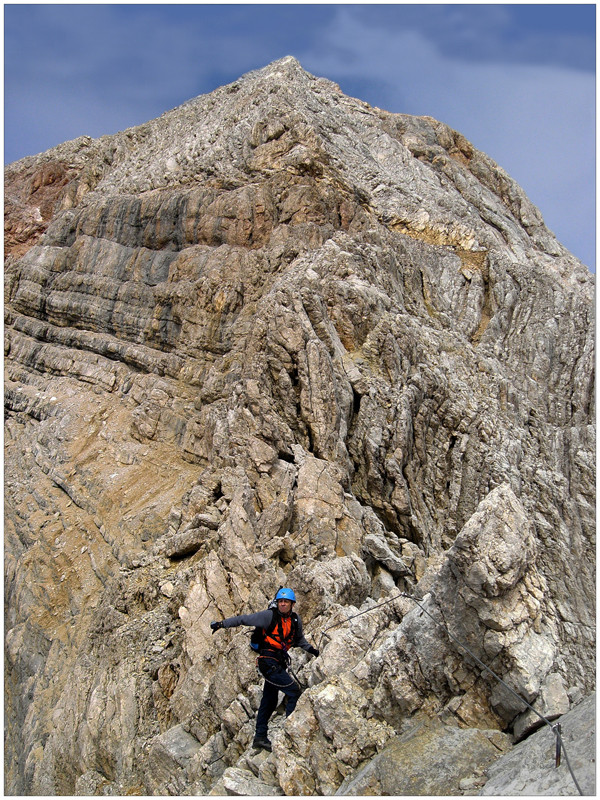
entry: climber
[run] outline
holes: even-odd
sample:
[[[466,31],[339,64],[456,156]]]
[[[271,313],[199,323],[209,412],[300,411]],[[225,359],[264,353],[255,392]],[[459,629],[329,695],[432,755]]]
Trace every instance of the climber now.
[[[257,613],[232,617],[219,621],[209,623],[213,633],[222,628],[230,628],[243,625],[256,627],[261,634],[258,649],[259,655],[257,662],[259,670],[265,679],[263,694],[257,716],[255,737],[253,741],[253,747],[271,751],[271,743],[268,737],[268,723],[277,706],[279,689],[286,695],[286,718],[292,713],[301,693],[300,687],[288,672],[289,657],[288,650],[294,646],[300,647],[316,657],[320,652],[304,638],[301,618],[292,609],[297,597],[291,588],[280,588],[268,609]]]

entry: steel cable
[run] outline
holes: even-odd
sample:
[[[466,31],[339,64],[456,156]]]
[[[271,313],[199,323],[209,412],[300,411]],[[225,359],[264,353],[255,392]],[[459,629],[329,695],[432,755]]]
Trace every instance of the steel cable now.
[[[512,694],[543,721],[549,727],[556,739],[555,767],[560,766],[560,751],[564,753],[566,763],[575,785],[580,795],[584,795],[573,772],[562,736],[560,723],[553,724],[513,689],[495,672],[474,654],[472,650],[449,631],[447,627],[437,620],[418,600],[404,592],[403,592],[370,608],[353,615],[322,630],[318,645],[321,645],[324,637],[331,639],[327,634],[327,632],[348,622],[360,616],[371,612],[400,598],[406,598],[414,603],[438,625],[444,628],[447,634],[455,643],[469,654],[484,670],[490,674]]]

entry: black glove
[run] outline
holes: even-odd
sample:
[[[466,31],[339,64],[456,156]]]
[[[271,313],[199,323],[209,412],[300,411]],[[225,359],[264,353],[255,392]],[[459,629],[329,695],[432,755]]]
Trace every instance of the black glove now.
[[[316,657],[319,656],[319,650],[311,646],[307,651],[308,652],[312,655]]]
[[[221,621],[210,622],[210,626],[212,630],[213,635],[218,630],[222,628],[223,628],[223,622]]]

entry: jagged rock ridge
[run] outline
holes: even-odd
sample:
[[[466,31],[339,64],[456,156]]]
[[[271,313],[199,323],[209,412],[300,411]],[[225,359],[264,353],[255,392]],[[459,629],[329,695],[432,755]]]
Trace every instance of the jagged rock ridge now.
[[[515,181],[459,134],[432,118],[390,114],[347,96],[288,57],[127,132],[94,140],[84,137],[11,165],[6,170],[5,492],[7,793],[40,794],[223,794],[234,777],[257,794],[333,794],[424,715],[479,734],[501,754],[513,729],[526,730],[523,709],[448,638],[455,635],[545,714],[562,713],[594,685],[594,570],[593,281],[585,267],[558,243]],[[209,620],[262,607],[281,583],[294,586],[308,634],[318,640],[322,629],[403,592],[419,597],[432,617],[403,597],[332,630],[317,661],[296,665],[309,686],[293,716],[275,735],[272,757],[249,755],[260,686],[244,631],[211,638]]]

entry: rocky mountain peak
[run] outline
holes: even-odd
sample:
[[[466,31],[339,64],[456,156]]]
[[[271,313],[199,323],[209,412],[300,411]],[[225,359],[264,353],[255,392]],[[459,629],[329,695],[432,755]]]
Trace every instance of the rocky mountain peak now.
[[[406,793],[381,764],[402,764],[404,742],[418,738],[424,751],[444,752],[443,764],[424,766],[424,795],[483,785],[484,769],[536,726],[530,711],[477,664],[480,659],[546,718],[562,715],[594,689],[594,278],[556,239],[518,185],[501,168],[443,122],[374,109],[286,57],[140,126],[94,140],[84,136],[6,167],[5,517],[7,792],[18,794],[275,794]],[[251,744],[261,688],[243,628],[211,633],[210,621],[263,609],[281,585],[294,587],[307,636],[320,648],[318,659],[295,655],[294,667],[306,688],[290,720],[274,722],[273,754],[253,754]],[[476,763],[457,756],[477,751]]]

